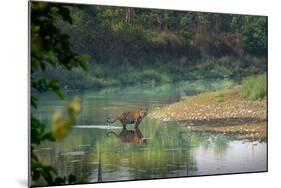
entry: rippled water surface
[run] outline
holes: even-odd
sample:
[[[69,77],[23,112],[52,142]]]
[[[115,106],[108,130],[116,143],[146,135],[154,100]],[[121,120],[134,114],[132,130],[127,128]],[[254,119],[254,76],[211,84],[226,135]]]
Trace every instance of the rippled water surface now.
[[[118,122],[112,125],[107,125],[106,120],[107,116],[112,119],[122,112],[148,107],[150,109],[172,103],[179,100],[181,96],[190,95],[224,86],[228,81],[211,81],[185,82],[174,85],[165,85],[151,88],[143,87],[115,88],[97,91],[69,91],[68,98],[78,95],[81,99],[82,105],[82,111],[79,116],[77,124],[62,143],[45,143],[35,150],[43,161],[56,167],[61,175],[72,173],[85,182],[99,182],[157,178],[200,175],[261,171],[265,171],[267,167],[267,142],[236,140],[235,138],[219,134],[191,132],[188,127],[174,123],[162,123],[145,117],[138,130],[134,129],[133,125],[129,125],[125,131]],[[50,122],[54,111],[63,107],[64,103],[50,93],[40,97],[40,106],[36,113],[39,118],[46,123]]]

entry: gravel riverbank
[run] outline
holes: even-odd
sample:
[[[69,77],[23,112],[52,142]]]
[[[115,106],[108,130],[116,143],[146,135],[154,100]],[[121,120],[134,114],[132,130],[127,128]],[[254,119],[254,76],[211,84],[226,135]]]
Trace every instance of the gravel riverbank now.
[[[182,123],[192,129],[192,131],[203,132],[212,132],[235,135],[241,138],[252,139],[266,139],[267,133],[267,114],[266,99],[254,101],[245,99],[240,96],[240,87],[238,86],[231,89],[227,89],[211,92],[203,93],[196,96],[186,97],[176,103],[168,105],[162,108],[155,109],[149,114],[150,118],[166,122],[169,121],[174,121]]]

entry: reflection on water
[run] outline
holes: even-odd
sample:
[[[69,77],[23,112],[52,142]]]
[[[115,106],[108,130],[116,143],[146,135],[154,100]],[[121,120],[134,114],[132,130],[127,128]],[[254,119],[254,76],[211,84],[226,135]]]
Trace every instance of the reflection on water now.
[[[134,125],[128,125],[126,129],[122,129],[120,122],[110,126],[106,124],[107,117],[113,118],[124,111],[136,110],[140,108],[161,106],[178,100],[183,91],[170,86],[164,88],[164,93],[158,88],[153,92],[149,90],[138,90],[137,92],[128,90],[124,91],[101,91],[97,92],[87,91],[80,94],[82,101],[82,111],[78,119],[78,123],[62,143],[51,143],[47,142],[40,146],[36,151],[44,162],[52,165],[56,167],[61,175],[74,174],[83,182],[94,182],[158,178],[200,175],[257,171],[265,171],[267,167],[266,162],[266,158],[267,144],[258,142],[238,140],[227,136],[210,133],[194,133],[187,127],[172,122],[164,124],[148,118],[144,118],[138,129],[134,129]],[[41,105],[38,111],[36,112],[42,121],[49,122],[53,111],[58,108],[62,107],[63,103],[54,98],[46,95],[41,97]]]
[[[107,132],[106,135],[109,136],[111,134],[115,136],[123,143],[141,144],[147,144],[147,139],[144,138],[142,133],[139,128],[135,128],[134,130],[128,130],[123,128],[121,132],[118,134],[115,133],[117,132],[111,131]]]
[[[207,149],[203,147],[198,147],[194,153],[194,156],[197,160],[197,166],[198,170],[195,175],[214,174],[232,173],[239,172],[250,172],[261,171],[266,170],[266,161],[265,163],[266,157],[266,143],[258,143],[238,141],[232,141],[226,146],[227,148],[225,149],[215,145]]]

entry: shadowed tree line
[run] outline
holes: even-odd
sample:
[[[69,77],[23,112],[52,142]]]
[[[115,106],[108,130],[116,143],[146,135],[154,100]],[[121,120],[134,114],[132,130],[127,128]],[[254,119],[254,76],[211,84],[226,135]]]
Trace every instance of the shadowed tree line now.
[[[66,72],[63,67],[59,67],[55,71],[51,68],[44,72],[44,76],[60,78],[63,85],[69,88],[83,89],[122,85],[133,85],[137,83],[153,84],[174,82],[182,80],[234,77],[241,77],[263,73],[267,67],[267,17],[209,13],[165,10],[147,9],[120,7],[99,6],[71,5],[69,9],[73,24],[64,23],[59,17],[56,21],[56,26],[68,34],[76,52],[90,54],[95,57],[88,66],[89,70],[87,74],[77,68],[71,73]]]
[[[240,56],[247,54],[261,56],[265,56],[267,52],[267,18],[260,16],[251,16],[224,14],[194,12],[132,8],[120,7],[96,6],[87,6],[81,5],[84,9],[79,11],[78,7],[73,7],[71,12],[74,22],[72,25],[63,25],[63,30],[70,34],[77,50],[95,54],[96,56],[95,60],[98,62],[108,61],[114,63],[122,63],[126,59],[130,64],[145,63],[141,57],[149,55],[155,56],[160,54],[170,56],[175,54],[182,55],[191,60],[207,57]]]

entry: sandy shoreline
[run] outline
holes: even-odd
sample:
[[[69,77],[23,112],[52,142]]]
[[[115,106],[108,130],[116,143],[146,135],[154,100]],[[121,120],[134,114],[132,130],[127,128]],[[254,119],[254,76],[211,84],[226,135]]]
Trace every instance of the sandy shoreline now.
[[[245,99],[240,96],[240,87],[238,86],[231,89],[226,89],[213,92],[202,93],[196,96],[186,97],[177,103],[171,104],[161,108],[154,109],[149,115],[150,118],[166,122],[173,121],[179,122],[190,127],[192,131],[201,132],[213,132],[234,135],[238,136],[239,138],[252,139],[266,140],[267,134],[267,116],[266,99],[254,101]]]

